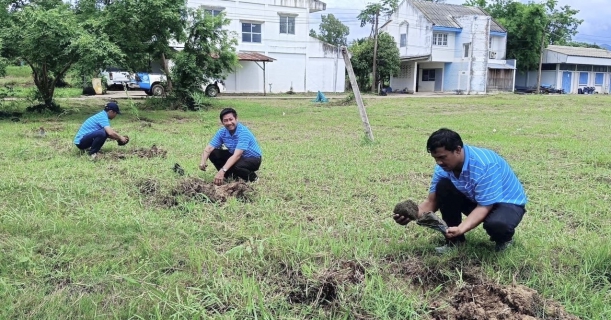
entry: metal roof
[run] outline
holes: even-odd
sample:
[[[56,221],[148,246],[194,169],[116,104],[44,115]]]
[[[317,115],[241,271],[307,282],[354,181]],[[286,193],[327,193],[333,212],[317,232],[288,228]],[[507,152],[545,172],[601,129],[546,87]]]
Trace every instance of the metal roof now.
[[[611,59],[611,51],[603,49],[590,48],[578,47],[562,46],[554,45],[549,45],[546,49],[550,51],[556,52],[570,56],[590,57],[599,58],[604,58]]]
[[[436,26],[455,28],[462,28],[453,17],[476,15],[479,16],[491,16],[481,8],[468,6],[447,4],[436,3],[428,1],[412,1],[413,5],[421,11],[426,16],[428,20]],[[506,32],[506,30],[495,21],[492,18],[492,23],[490,27],[490,31],[495,32]]]
[[[277,59],[275,59],[257,52],[239,52],[238,55],[238,60],[241,61],[248,61],[267,62],[272,62]]]
[[[508,64],[499,64],[491,63],[489,64],[488,65],[488,69],[516,69],[515,67]]]

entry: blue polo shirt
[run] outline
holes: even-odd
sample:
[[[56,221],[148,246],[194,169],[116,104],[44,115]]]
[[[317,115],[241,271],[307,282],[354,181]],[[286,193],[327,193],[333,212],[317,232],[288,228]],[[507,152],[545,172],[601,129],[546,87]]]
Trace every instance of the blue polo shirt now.
[[[506,203],[524,206],[527,202],[527,197],[522,185],[509,165],[503,158],[493,151],[486,149],[464,145],[465,159],[462,170],[458,178],[451,172],[444,171],[440,166],[436,165],[429,191],[431,193],[435,192],[436,186],[440,179],[445,178],[449,179],[459,191],[472,201],[476,202],[479,205],[486,206],[498,203]]]
[[[216,148],[220,148],[222,144],[224,144],[232,155],[236,149],[244,150],[243,151],[242,157],[247,158],[259,158],[263,155],[255,137],[247,127],[238,122],[236,126],[236,129],[233,135],[224,127],[220,128],[212,139],[210,145]]]
[[[106,111],[102,111],[88,118],[82,125],[78,131],[74,139],[74,144],[79,144],[81,139],[86,135],[90,133],[104,128],[111,125]]]

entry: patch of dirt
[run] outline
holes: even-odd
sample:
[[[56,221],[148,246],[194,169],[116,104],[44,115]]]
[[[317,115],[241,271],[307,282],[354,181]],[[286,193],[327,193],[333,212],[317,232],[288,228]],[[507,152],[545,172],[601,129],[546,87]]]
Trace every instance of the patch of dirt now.
[[[409,217],[412,220],[417,220],[418,218],[418,214],[419,210],[417,204],[411,200],[407,200],[396,204],[396,205],[393,211],[394,215],[395,214],[401,215],[405,217]]]
[[[167,154],[167,151],[159,148],[154,144],[150,149],[142,148],[127,150],[126,151],[120,150],[116,150],[108,153],[103,156],[108,157],[116,160],[125,159],[129,157],[136,156],[140,158],[152,158],[156,157],[165,158]]]
[[[180,183],[171,194],[175,196],[182,195],[200,200],[214,202],[224,202],[233,197],[243,200],[248,200],[252,198],[254,190],[251,186],[241,181],[232,182],[218,186],[198,178],[187,178]]]
[[[512,285],[504,286],[485,279],[478,265],[464,265],[458,257],[443,263],[443,267],[429,267],[416,257],[409,257],[404,260],[396,260],[389,256],[382,261],[389,266],[389,272],[409,279],[415,286],[426,292],[434,289],[443,284],[444,288],[437,297],[431,297],[428,308],[433,319],[455,320],[470,319],[496,319],[500,320],[551,319],[574,320],[578,318],[567,313],[561,305],[556,302],[545,299],[533,289],[520,285]],[[456,281],[457,271],[461,269],[461,281]]]
[[[319,272],[313,279],[307,279],[298,271],[287,269],[287,282],[293,289],[288,293],[287,297],[288,303],[301,304],[309,304],[317,306],[328,306],[337,303],[340,293],[344,286],[360,284],[365,281],[365,267],[356,261],[342,261],[336,267]]]
[[[431,305],[431,315],[436,319],[458,320],[463,319],[513,319],[517,320],[547,318],[545,319],[579,319],[576,317],[568,314],[563,307],[556,303],[543,298],[533,289],[520,285],[503,286],[488,282],[477,284],[468,284],[463,286],[443,302],[435,301]]]

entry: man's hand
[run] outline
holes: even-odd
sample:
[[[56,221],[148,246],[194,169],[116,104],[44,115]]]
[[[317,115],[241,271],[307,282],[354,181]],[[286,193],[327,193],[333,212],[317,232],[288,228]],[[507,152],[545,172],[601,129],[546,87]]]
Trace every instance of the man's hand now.
[[[205,162],[203,162],[199,164],[199,169],[203,171],[206,171],[207,165]]]
[[[224,179],[224,177],[225,173],[221,170],[219,170],[219,172],[215,175],[214,182],[215,185],[221,185],[223,183]]]
[[[457,227],[449,227],[446,232],[446,237],[449,238],[453,238],[464,234],[466,232],[459,226]]]
[[[409,217],[402,215],[398,214],[394,214],[393,217],[393,218],[395,221],[397,223],[401,225],[406,225],[411,221],[412,221]]]

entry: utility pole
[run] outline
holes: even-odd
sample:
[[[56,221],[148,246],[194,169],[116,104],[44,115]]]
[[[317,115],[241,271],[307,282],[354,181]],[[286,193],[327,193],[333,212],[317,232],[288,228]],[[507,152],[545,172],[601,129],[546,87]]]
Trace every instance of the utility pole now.
[[[363,102],[353,69],[347,48],[342,45],[341,49],[345,64],[349,77],[353,91],[355,100],[356,100],[359,111],[367,136],[370,141],[374,140],[373,134]]]
[[[376,93],[377,87],[377,59],[378,37],[378,23],[380,11],[379,12],[379,8],[376,12],[375,20],[374,35],[374,43],[373,64],[373,75],[372,92]]]
[[[542,93],[540,92],[542,73],[543,54],[544,52],[545,38],[546,34],[544,29],[543,31],[541,45],[540,54],[540,58],[538,72],[538,77],[536,90],[537,94],[538,94]]]

